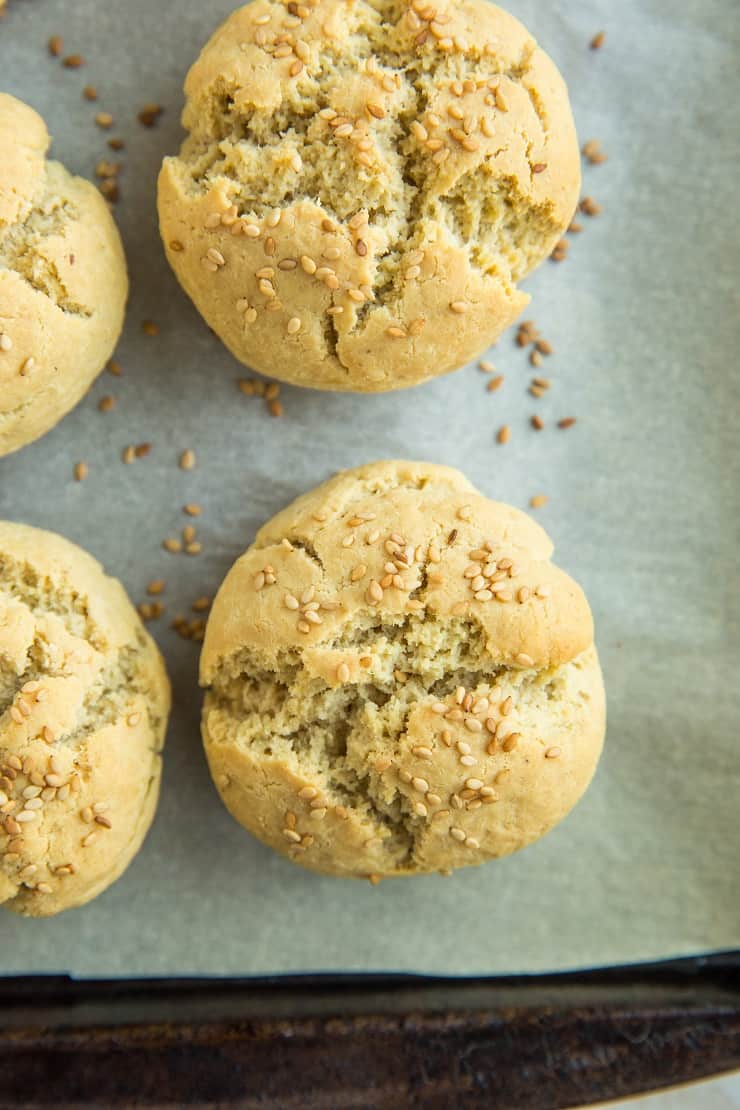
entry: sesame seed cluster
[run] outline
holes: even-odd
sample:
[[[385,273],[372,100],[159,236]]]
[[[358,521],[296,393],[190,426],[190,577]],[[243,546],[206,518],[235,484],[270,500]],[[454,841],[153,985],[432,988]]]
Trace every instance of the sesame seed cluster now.
[[[201,680],[206,689],[202,732],[212,774],[230,812],[254,834],[311,869],[353,877],[392,876],[465,866],[514,851],[542,835],[570,810],[589,782],[600,753],[604,729],[604,700],[589,608],[578,586],[550,562],[551,543],[540,527],[518,510],[486,500],[456,471],[429,464],[383,462],[344,473],[294,503],[263,528],[253,545],[232,568],[212,606],[201,661]]]
[[[118,583],[106,577],[91,557],[61,538],[23,525],[0,522],[0,904],[23,915],[47,916],[89,900],[115,880],[137,852],[154,815],[160,779],[160,756],[169,707],[169,688],[161,658]]]
[[[0,329],[0,456],[11,453],[45,433],[78,402],[109,357],[121,331],[128,286],[122,244],[104,199],[92,184],[68,173],[60,163],[45,160],[50,139],[44,122],[30,107],[0,92],[0,160],[3,180],[0,186],[0,299],[4,308]]]
[[[178,157],[166,158],[159,179],[160,225],[170,264],[205,319],[239,359],[284,380],[318,388],[378,391],[408,386],[458,367],[480,353],[514,320],[529,299],[514,284],[549,254],[574,215],[580,180],[579,153],[565,85],[549,58],[514,18],[483,0],[427,1],[312,0],[304,4],[259,0],[233,13],[211,39],[188,75],[183,122],[190,133]]]

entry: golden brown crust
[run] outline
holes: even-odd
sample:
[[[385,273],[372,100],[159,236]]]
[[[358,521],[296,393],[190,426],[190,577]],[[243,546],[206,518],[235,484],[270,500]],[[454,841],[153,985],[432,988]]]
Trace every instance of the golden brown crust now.
[[[61,164],[45,160],[49,139],[43,120],[24,103],[0,93],[0,456],[10,453],[44,434],[78,402],[110,355],[121,330],[128,286],[122,245],[112,217],[99,191],[91,183],[69,174]]]
[[[169,710],[169,686],[161,657],[122,589],[88,554],[59,536],[18,524],[0,521],[0,902],[18,913],[46,917],[90,900],[117,878],[137,852],[153,818],[157,800],[161,768],[160,754]]]
[[[483,498],[456,470],[424,463],[381,462],[340,474],[282,511],[260,531],[253,546],[232,567],[213,604],[201,658],[201,682],[207,689],[203,721],[204,742],[212,774],[228,808],[249,830],[312,869],[351,876],[404,874],[474,863],[523,847],[561,819],[585,789],[598,759],[604,732],[604,700],[589,608],[580,588],[549,561],[552,545],[541,528],[521,512]]]
[[[565,85],[553,64],[514,17],[482,0],[437,4],[434,20],[427,5],[319,0],[294,15],[274,0],[258,0],[233,14],[211,39],[187,76],[184,122],[190,133],[179,156],[164,161],[159,183],[160,226],[168,257],[184,289],[237,358],[260,370],[300,385],[371,392],[408,386],[462,365],[495,340],[528,302],[514,283],[545,258],[571,218],[580,186],[578,148]]]

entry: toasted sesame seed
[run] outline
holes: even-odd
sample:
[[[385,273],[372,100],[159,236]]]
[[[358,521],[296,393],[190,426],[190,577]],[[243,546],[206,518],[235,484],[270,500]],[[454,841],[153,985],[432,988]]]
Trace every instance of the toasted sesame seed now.
[[[64,67],[72,69],[79,68],[84,65],[84,57],[79,54],[73,54],[65,57],[62,63]]]
[[[48,50],[50,55],[54,57],[59,57],[63,51],[63,40],[61,36],[57,35],[50,36],[48,43]]]
[[[510,428],[508,425],[504,425],[499,428],[496,439],[499,444],[504,445],[509,442],[511,434]]]
[[[592,50],[596,50],[601,49],[605,41],[606,36],[604,31],[599,31],[591,40],[589,45]]]
[[[178,466],[183,470],[190,470],[194,468],[196,464],[196,457],[195,452],[191,449],[186,449],[180,456]]]
[[[586,196],[580,201],[579,208],[581,212],[590,217],[598,216],[603,211],[602,206],[597,203],[594,199],[589,196]]]
[[[95,123],[100,127],[104,129],[110,128],[113,124],[114,120],[112,114],[105,112],[100,112],[95,115]]]
[[[75,464],[74,471],[74,479],[79,482],[83,481],[88,477],[89,469],[87,463],[83,462],[79,462]]]
[[[529,503],[531,508],[535,509],[543,507],[547,504],[549,499],[547,495],[539,494],[541,495],[535,495],[531,497]]]
[[[163,542],[164,549],[171,553],[178,553],[182,551],[182,544],[179,539],[168,537]]]
[[[349,681],[350,677],[350,670],[348,665],[344,662],[337,667],[337,678],[340,683],[345,683]]]
[[[565,430],[573,426],[576,422],[576,417],[568,417],[566,418],[560,419],[557,423],[558,428]]]
[[[531,423],[534,429],[539,431],[543,429],[545,425],[543,420],[541,416],[536,414],[531,417]]]
[[[159,327],[155,321],[147,319],[142,322],[142,331],[148,336],[153,337],[159,335]]]
[[[539,174],[543,172],[547,169],[547,163],[538,162],[532,165],[532,174]]]

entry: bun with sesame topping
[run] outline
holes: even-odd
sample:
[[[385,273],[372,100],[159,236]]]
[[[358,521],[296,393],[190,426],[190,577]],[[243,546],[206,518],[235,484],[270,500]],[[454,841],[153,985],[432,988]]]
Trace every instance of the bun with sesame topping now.
[[[569,224],[577,202],[580,181],[579,150],[565,84],[551,60],[515,18],[484,0],[372,0],[307,0],[306,4],[258,0],[236,11],[217,30],[188,74],[183,122],[189,134],[178,156],[165,159],[159,179],[160,228],[170,264],[202,315],[238,359],[267,374],[305,387],[366,392],[404,388],[464,365],[496,340],[530,300],[515,284],[547,257]]]
[[[154,817],[159,788],[162,747],[169,709],[169,686],[161,656],[122,589],[87,553],[57,535],[15,523],[0,522],[0,904],[27,916],[49,916],[91,900],[117,879],[135,856]]]
[[[307,868],[346,877],[392,877],[467,866],[513,852],[544,835],[568,813],[587,787],[599,759],[605,728],[605,702],[589,607],[581,589],[550,561],[553,546],[544,531],[521,511],[485,498],[456,470],[424,463],[381,462],[343,473],[294,502],[260,530],[252,547],[233,565],[215,600],[206,631],[200,674],[204,688],[203,737],[212,776],[230,813],[253,834]]]
[[[104,199],[92,183],[72,175],[59,163],[45,159],[50,139],[44,122],[34,110],[11,96],[0,93],[0,456],[9,454],[47,432],[79,401],[109,357],[121,331],[128,288],[125,260],[120,238]]]

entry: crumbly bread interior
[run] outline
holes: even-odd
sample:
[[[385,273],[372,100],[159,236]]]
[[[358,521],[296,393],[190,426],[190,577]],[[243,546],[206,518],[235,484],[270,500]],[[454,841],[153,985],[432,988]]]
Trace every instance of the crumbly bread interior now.
[[[542,835],[572,807],[592,776],[603,738],[603,692],[587,606],[580,592],[561,572],[548,576],[549,543],[540,529],[517,511],[488,502],[451,470],[409,464],[379,464],[345,475],[296,503],[267,526],[227,578],[212,613],[203,653],[204,737],[212,772],[230,811],[252,831],[305,866],[346,876],[398,875],[463,866],[511,852]],[[471,537],[475,536],[474,563],[484,572],[490,558],[500,593],[476,601],[460,568],[470,566]],[[404,580],[376,589],[394,559]],[[371,569],[354,583],[352,571],[360,557]],[[414,521],[410,506],[421,499],[425,511]],[[357,530],[356,542],[344,547],[349,527]],[[312,611],[305,632],[292,629]],[[400,538],[398,519],[406,517],[406,534]],[[264,565],[276,582],[264,585]],[[449,543],[454,520],[461,535]]]
[[[396,0],[319,0],[305,6],[258,1],[235,13],[215,34],[188,75],[183,123],[190,132],[178,158],[166,160],[160,185],[160,212],[170,260],[191,296],[237,355],[259,363],[259,329],[298,319],[306,330],[306,311],[321,313],[323,368],[315,368],[319,384],[353,388],[388,388],[450,369],[509,324],[526,302],[514,285],[549,253],[573,212],[578,186],[577,146],[565,88],[556,69],[523,27],[506,12],[480,0],[409,6]],[[254,270],[271,269],[272,296],[253,296],[244,272],[239,297],[245,334],[238,338],[211,304],[206,285],[230,293],[235,245],[255,258]],[[415,341],[417,360],[426,355],[425,341],[437,329],[436,364],[406,368],[399,379],[368,378],[362,343],[387,339],[387,359],[412,362],[402,340]],[[195,238],[206,272],[189,272],[188,255],[200,219],[205,219],[211,236]],[[308,257],[308,271],[274,267]],[[183,212],[205,196],[212,200],[208,210]],[[302,248],[281,258],[280,242]],[[479,302],[490,314],[481,321],[474,310]],[[285,303],[286,321],[279,316],[274,300]],[[180,204],[180,226],[168,208]],[[434,315],[445,314],[441,337]]]
[[[45,916],[89,900],[116,878],[137,851],[151,821],[156,804],[160,775],[160,754],[169,706],[168,686],[160,656],[118,583],[105,577],[94,560],[58,537],[22,526],[0,523],[0,902],[19,913]]]

